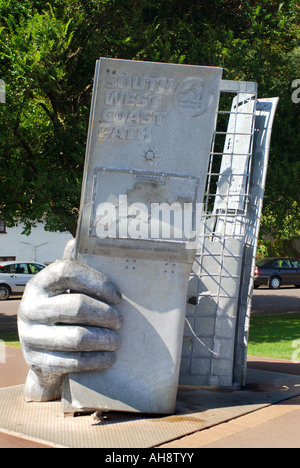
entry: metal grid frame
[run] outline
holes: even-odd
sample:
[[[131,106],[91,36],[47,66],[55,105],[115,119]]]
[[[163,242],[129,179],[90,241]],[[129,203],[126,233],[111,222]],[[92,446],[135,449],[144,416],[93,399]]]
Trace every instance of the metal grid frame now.
[[[216,128],[214,133],[210,158],[204,202],[203,222],[204,228],[203,233],[200,238],[200,243],[197,255],[203,256],[205,253],[203,248],[205,237],[221,244],[218,280],[218,293],[216,297],[218,303],[221,296],[228,297],[228,294],[222,295],[221,288],[221,279],[226,273],[232,278],[231,271],[223,272],[224,258],[226,255],[226,239],[234,239],[244,243],[245,235],[245,229],[247,222],[247,214],[250,195],[250,182],[255,129],[255,119],[257,96],[257,85],[253,82],[253,88],[249,93],[244,91],[244,83],[237,82],[235,91],[239,105],[235,107],[235,111],[218,109],[218,116],[222,115],[235,116],[235,127],[233,133],[222,132],[218,130],[218,120],[217,118]],[[231,172],[228,177],[227,190],[225,194],[220,195],[212,183],[212,177],[217,177],[219,182],[223,176],[221,169],[222,163],[221,161],[226,153],[215,151],[216,139],[217,135],[233,135],[233,145],[232,152],[225,155],[230,157],[230,168]],[[231,191],[234,177],[245,178],[245,189],[244,193],[240,193],[238,197],[243,200],[244,210],[233,209],[229,208],[231,200],[237,198],[237,193]],[[237,128],[238,118],[239,115],[249,115],[252,120],[250,133],[238,132]],[[241,136],[249,136],[249,152],[238,153],[235,151],[236,139]],[[236,158],[246,156],[248,159],[246,172],[234,172],[233,163]],[[240,104],[244,103],[249,100],[253,100],[254,105],[252,113],[244,112],[238,112]],[[225,210],[220,210],[215,208],[219,197],[225,201]],[[214,172],[214,163],[217,158],[220,171]],[[210,208],[209,198],[215,198],[214,209]],[[232,93],[232,89],[228,90],[224,87],[221,93]],[[202,270],[199,276],[206,275],[202,264]],[[221,224],[222,229],[217,225]]]
[[[250,197],[250,182],[255,131],[255,118],[257,99],[257,84],[248,82],[223,81],[220,96],[220,106],[217,114],[208,170],[199,243],[196,259],[190,279],[189,298],[186,314],[186,327],[184,336],[180,383],[190,385],[233,386],[235,350],[238,316],[238,308],[241,272],[243,260],[243,251],[248,220],[247,214]],[[247,146],[240,153],[241,144]],[[220,186],[224,188],[225,184],[226,190],[221,192]],[[247,132],[243,127],[246,120]],[[230,140],[232,146],[227,145]],[[233,101],[229,98],[234,95]],[[241,171],[239,166],[244,166]]]

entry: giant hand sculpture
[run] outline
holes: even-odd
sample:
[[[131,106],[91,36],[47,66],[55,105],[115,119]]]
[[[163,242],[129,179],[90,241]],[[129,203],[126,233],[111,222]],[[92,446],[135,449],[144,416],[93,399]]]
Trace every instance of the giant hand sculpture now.
[[[74,260],[64,259],[56,262],[47,267],[30,280],[26,288],[18,313],[18,326],[20,339],[25,359],[30,369],[25,386],[25,400],[30,401],[47,401],[60,399],[64,375],[75,372],[99,371],[110,367],[115,361],[115,352],[119,346],[120,339],[117,332],[123,321],[118,313],[112,306],[117,304],[121,299],[121,294],[106,276],[88,266]]]

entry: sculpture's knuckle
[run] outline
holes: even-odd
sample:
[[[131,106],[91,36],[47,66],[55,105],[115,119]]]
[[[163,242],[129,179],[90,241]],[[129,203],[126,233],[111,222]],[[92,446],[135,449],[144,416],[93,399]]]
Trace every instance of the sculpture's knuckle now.
[[[76,327],[74,328],[75,334],[75,348],[79,350],[83,348],[86,340],[86,331],[84,328],[80,327]]]
[[[28,303],[24,300],[22,301],[21,302],[18,311],[18,317],[21,318],[27,318],[29,314],[29,310],[30,310],[28,307]]]
[[[115,344],[115,350],[119,350],[121,346],[121,337],[119,333],[118,332],[114,332]]]
[[[77,294],[74,302],[74,306],[77,312],[77,315],[80,317],[84,311],[86,307],[86,303],[85,296],[82,294]]]
[[[71,264],[70,266],[71,261],[67,259],[63,259],[65,260],[60,260],[56,262],[55,267],[55,272],[58,278],[61,279],[67,277],[70,272],[71,268]]]

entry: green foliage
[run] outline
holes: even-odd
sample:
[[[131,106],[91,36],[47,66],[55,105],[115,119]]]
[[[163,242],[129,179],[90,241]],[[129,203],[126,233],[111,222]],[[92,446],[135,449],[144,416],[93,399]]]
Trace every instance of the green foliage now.
[[[60,19],[50,6],[41,14],[35,11],[30,14],[18,14],[18,19],[11,14],[1,21],[5,24],[0,49],[0,62],[3,66],[7,92],[7,104],[0,108],[1,147],[0,152],[2,170],[0,175],[1,187],[1,210],[8,223],[12,224],[19,219],[24,222],[28,231],[34,222],[42,219],[45,213],[48,229],[74,230],[78,210],[82,167],[87,126],[89,97],[81,100],[84,91],[69,81],[70,46],[74,33],[71,29],[71,19]]]
[[[8,333],[4,334],[0,334],[0,340],[4,341],[5,345],[9,347],[19,348],[21,347],[19,339],[18,333]]]
[[[274,240],[266,239],[262,237],[259,241],[258,245],[257,258],[262,259],[266,258],[279,257],[290,257],[299,258],[299,253],[296,249],[294,243],[294,239],[292,238],[287,240],[283,239],[278,236]]]
[[[299,225],[299,106],[291,101],[291,82],[300,77],[299,60],[299,8],[296,0],[213,0],[209,2],[202,0],[55,0],[51,2],[40,0],[21,2],[17,0],[0,0],[0,78],[5,81],[7,88],[7,103],[0,106],[0,187],[1,191],[0,214],[11,224],[20,219],[26,224],[26,229],[45,216],[47,228],[51,230],[70,230],[74,235],[77,220],[95,60],[100,56],[129,59],[217,66],[224,67],[224,79],[258,81],[260,97],[280,96],[281,100],[275,124],[266,194],[263,230],[286,236],[295,231],[290,222]]]

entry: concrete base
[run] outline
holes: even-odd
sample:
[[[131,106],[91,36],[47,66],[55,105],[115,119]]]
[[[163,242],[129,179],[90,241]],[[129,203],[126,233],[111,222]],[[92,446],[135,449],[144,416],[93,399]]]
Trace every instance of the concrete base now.
[[[42,403],[25,403],[23,396],[23,385],[0,389],[0,431],[15,435],[29,438],[38,442],[57,447],[78,448],[151,448],[244,415],[300,395],[300,376],[261,371],[252,369],[248,371],[247,387],[241,391],[226,391],[198,388],[181,387],[178,393],[176,414],[171,416],[158,416],[116,412],[108,413],[98,420],[90,415],[64,419],[60,402]]]

